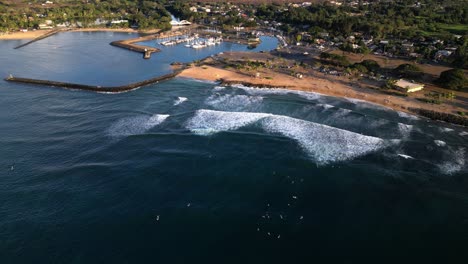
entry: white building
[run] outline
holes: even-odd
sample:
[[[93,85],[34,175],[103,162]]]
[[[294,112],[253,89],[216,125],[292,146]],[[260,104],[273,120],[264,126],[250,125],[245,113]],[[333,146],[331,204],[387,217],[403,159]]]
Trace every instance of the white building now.
[[[403,79],[399,79],[394,85],[396,89],[403,91],[408,93],[413,92],[419,91],[423,89],[424,88],[424,84],[421,84],[413,82],[408,81]]]

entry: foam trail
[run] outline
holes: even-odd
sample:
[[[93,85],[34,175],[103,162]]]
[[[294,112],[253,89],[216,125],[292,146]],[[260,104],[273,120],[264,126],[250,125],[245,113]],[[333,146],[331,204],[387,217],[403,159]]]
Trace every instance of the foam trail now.
[[[279,95],[294,94],[299,96],[308,100],[316,100],[323,96],[322,95],[317,93],[300,91],[283,89],[281,88],[261,88],[249,87],[242,85],[232,85],[232,87],[244,90],[246,92],[251,95]]]
[[[253,124],[258,122],[265,131],[271,133],[278,133],[283,135],[296,141],[317,164],[322,165],[327,164],[332,162],[343,161],[358,157],[383,148],[387,146],[383,139],[364,135],[328,126],[286,116],[263,113],[231,112],[226,112],[210,110],[198,110],[194,116],[187,124],[187,128],[196,134],[203,135],[209,135],[223,131],[235,130],[248,125]]]
[[[439,169],[440,169],[442,173],[450,175],[460,171],[464,168],[465,164],[465,148],[459,148],[458,150],[453,153],[453,158],[449,161],[447,161],[439,165]]]
[[[408,155],[402,154],[396,154],[399,156],[406,159],[415,159],[413,157]]]
[[[463,131],[459,133],[460,136],[464,136],[468,135],[468,132],[464,131]]]
[[[157,114],[150,116],[145,116],[147,115],[125,118],[121,119],[112,125],[109,129],[109,135],[113,137],[128,136],[142,134],[165,121],[170,115],[166,115]]]
[[[259,107],[262,101],[263,101],[263,97],[259,96],[235,95],[226,94],[228,95],[213,95],[207,98],[205,101],[206,104],[216,109],[221,110],[238,111],[247,109],[251,110]]]
[[[186,97],[178,97],[176,101],[175,99],[174,106],[175,106],[180,104],[188,100]]]
[[[434,140],[434,142],[437,146],[442,147],[446,146],[446,142],[439,140]]]

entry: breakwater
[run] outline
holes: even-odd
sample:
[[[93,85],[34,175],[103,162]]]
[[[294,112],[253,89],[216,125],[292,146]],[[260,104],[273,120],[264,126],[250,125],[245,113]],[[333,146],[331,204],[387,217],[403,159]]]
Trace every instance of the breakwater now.
[[[142,81],[120,86],[101,86],[80,84],[64,82],[45,80],[16,77],[11,76],[4,79],[5,81],[38,85],[47,86],[57,87],[69,89],[81,90],[97,92],[113,93],[117,93],[129,91],[154,83],[155,83],[173,78],[179,74],[181,70],[177,70],[172,73],[149,79]]]
[[[463,116],[448,113],[440,112],[429,110],[418,108],[410,108],[407,110],[409,110],[424,117],[434,120],[442,121],[463,126],[468,127],[468,118]]]
[[[41,40],[56,34],[64,30],[60,29],[57,29],[46,33],[38,37],[37,37],[30,41],[20,45],[14,48],[14,49],[18,49],[33,43],[37,41]]]

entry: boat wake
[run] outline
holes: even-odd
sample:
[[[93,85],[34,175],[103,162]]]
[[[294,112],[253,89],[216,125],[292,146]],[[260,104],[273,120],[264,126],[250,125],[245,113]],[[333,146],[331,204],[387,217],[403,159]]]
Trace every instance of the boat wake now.
[[[363,135],[349,131],[316,123],[286,116],[263,113],[231,112],[208,110],[202,109],[197,111],[193,117],[186,124],[187,129],[196,134],[206,136],[221,132],[235,130],[252,124],[259,125],[265,132],[273,134],[280,134],[297,142],[310,158],[319,165],[324,165],[335,162],[344,161],[368,154],[392,145],[395,141],[386,141],[380,138]]]

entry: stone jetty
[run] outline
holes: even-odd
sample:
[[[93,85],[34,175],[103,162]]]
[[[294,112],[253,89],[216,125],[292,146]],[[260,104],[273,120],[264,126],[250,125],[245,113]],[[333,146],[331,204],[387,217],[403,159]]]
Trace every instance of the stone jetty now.
[[[153,78],[138,82],[125,85],[117,86],[104,86],[90,85],[62,82],[47,80],[34,79],[10,76],[4,79],[6,81],[20,83],[48,86],[70,89],[79,90],[91,91],[95,92],[108,93],[117,93],[129,91],[151,84],[170,79],[178,75],[182,69],[180,69],[172,73]]]

